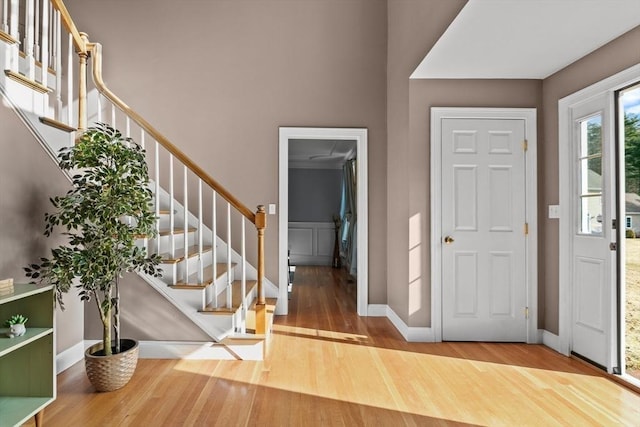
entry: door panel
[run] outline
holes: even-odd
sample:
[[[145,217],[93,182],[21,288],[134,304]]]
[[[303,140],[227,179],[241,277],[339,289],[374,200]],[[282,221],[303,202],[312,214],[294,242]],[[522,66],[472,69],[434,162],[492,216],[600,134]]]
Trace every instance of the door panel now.
[[[525,155],[523,144],[525,137],[525,121],[513,119],[451,119],[442,120],[442,283],[442,339],[447,340],[480,341],[526,341],[526,327],[525,308],[526,304],[525,167]]]
[[[603,95],[572,108],[574,176],[576,181],[573,199],[574,225],[572,269],[573,273],[572,288],[572,334],[571,351],[602,366],[610,366],[611,314],[611,297],[615,280],[614,258],[616,253],[610,249],[610,244],[616,240],[615,230],[612,229],[612,223],[615,218],[614,147],[608,136],[610,119],[607,104],[607,97]]]

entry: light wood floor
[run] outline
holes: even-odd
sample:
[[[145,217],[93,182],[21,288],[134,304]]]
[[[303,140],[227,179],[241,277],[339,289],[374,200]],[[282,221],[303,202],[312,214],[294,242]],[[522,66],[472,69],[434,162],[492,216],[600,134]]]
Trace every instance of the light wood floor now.
[[[575,360],[564,357],[543,346],[518,344],[454,343],[431,344],[406,342],[386,318],[359,318],[355,313],[355,285],[331,268],[297,267],[289,316],[277,318],[268,362],[161,360],[141,360],[130,384],[116,392],[100,394],[93,391],[85,376],[83,365],[78,363],[58,377],[58,398],[45,412],[45,426],[306,426],[421,426],[436,425],[537,426],[640,425],[640,396],[603,377],[596,371]]]

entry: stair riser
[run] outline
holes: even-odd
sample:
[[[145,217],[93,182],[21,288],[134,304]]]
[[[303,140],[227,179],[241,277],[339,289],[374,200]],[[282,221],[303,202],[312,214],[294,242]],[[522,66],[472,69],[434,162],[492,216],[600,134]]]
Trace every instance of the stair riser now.
[[[155,239],[149,239],[149,243],[150,247],[154,253],[157,246],[158,239],[160,243],[160,253],[166,253],[170,252],[172,246],[171,241],[171,236],[167,235],[168,236],[160,236]],[[174,242],[174,247],[177,249],[182,249],[184,246],[184,234],[180,233],[173,236]],[[195,233],[188,233],[188,246],[196,245]]]
[[[161,264],[161,268],[163,269],[162,281],[168,284],[173,284],[185,280],[185,273],[186,269],[184,265],[186,263],[183,262],[175,264]],[[189,261],[189,274],[190,276],[198,272],[197,259],[194,258]],[[218,279],[218,283],[220,286],[222,278],[226,281],[226,274]],[[209,264],[205,263],[204,266],[205,268],[212,263],[209,256]],[[233,281],[233,270],[231,274]]]

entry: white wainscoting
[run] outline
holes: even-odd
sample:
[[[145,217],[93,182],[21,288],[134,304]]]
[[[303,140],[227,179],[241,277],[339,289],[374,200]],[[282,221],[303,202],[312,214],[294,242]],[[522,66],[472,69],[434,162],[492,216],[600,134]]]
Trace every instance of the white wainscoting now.
[[[290,260],[292,265],[331,265],[333,252],[335,235],[333,222],[288,222],[288,242],[290,253]]]

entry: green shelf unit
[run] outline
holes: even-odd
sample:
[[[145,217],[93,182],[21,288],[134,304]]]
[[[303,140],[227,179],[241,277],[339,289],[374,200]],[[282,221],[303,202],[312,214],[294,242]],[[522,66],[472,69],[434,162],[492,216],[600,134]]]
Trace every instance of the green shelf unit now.
[[[0,296],[0,324],[4,325],[4,321],[15,314],[21,314],[29,318],[25,336],[10,338],[6,335],[8,328],[0,328],[0,427],[21,425],[43,409],[56,398],[56,391],[54,337],[54,314],[53,291],[51,286],[41,286],[26,284],[15,284],[15,293]]]
[[[25,423],[38,412],[44,409],[47,405],[53,401],[53,398],[35,397],[0,397],[0,426],[19,426]]]

